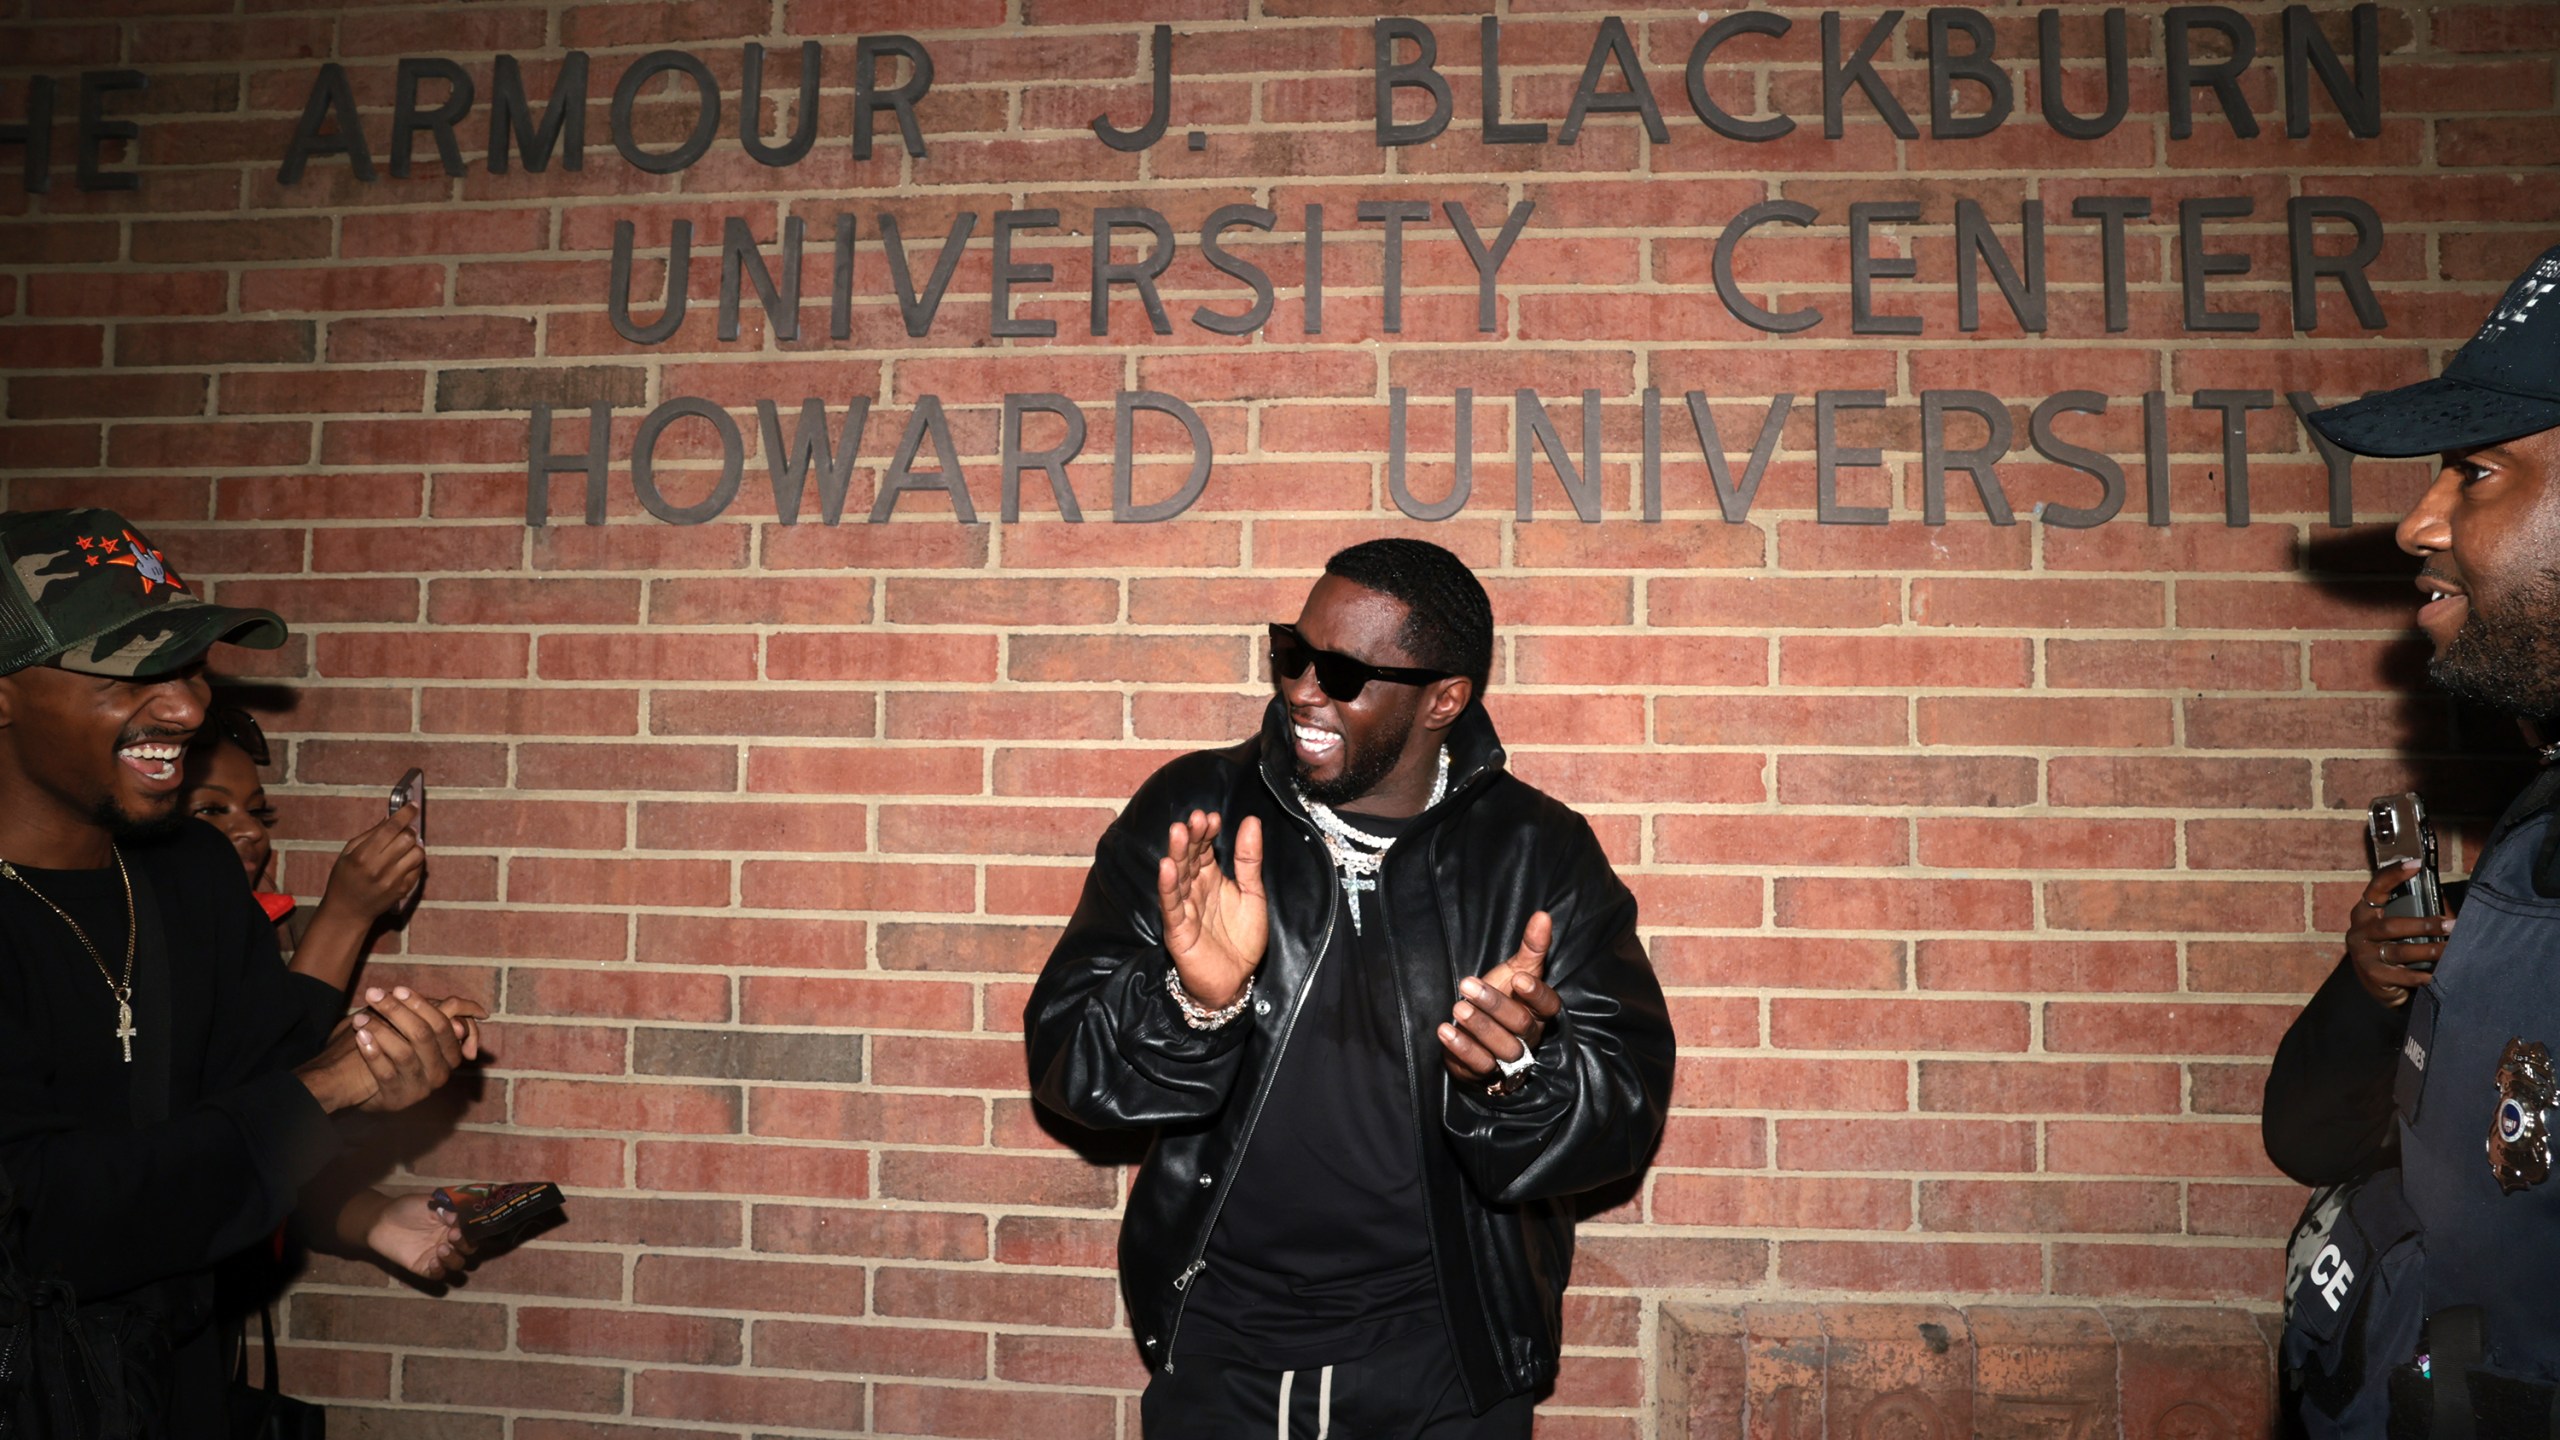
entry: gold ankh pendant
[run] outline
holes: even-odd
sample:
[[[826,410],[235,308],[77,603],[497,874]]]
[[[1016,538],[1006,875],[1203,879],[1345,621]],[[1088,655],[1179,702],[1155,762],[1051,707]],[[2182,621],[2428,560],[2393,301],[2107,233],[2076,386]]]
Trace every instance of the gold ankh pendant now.
[[[118,1007],[118,1028],[115,1033],[121,1043],[124,1063],[130,1064],[133,1059],[133,1039],[138,1033],[133,1023],[133,1011],[129,999],[119,998]]]

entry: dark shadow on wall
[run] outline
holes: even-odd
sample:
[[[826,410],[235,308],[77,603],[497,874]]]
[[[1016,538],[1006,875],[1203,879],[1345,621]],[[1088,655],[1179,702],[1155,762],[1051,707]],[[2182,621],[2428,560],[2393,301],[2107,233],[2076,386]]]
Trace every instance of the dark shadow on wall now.
[[[2386,684],[2388,701],[2370,748],[2391,750],[2391,758],[2315,756],[2326,810],[2360,812],[2375,796],[2413,789],[2424,799],[2445,847],[2444,873],[2464,875],[2498,815],[2536,770],[2537,760],[2509,715],[2456,702],[2435,687],[2426,675],[2433,645],[2414,625],[2416,559],[2398,550],[2390,525],[2316,534],[2298,553],[2298,571],[2327,597],[2371,612],[2373,629],[2402,628],[2403,634],[2373,650],[2371,642],[2338,640],[2324,656],[2315,638],[2311,685],[2317,692],[2372,695],[2363,685]]]

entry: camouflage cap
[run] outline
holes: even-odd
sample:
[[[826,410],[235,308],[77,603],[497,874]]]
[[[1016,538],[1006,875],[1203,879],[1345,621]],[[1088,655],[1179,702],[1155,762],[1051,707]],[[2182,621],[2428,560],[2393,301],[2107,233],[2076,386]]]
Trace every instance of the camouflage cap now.
[[[0,513],[0,675],[48,661],[73,672],[144,680],[181,668],[219,640],[266,650],[282,645],[288,633],[282,618],[267,610],[210,604],[197,596],[158,549],[120,515],[95,508]]]

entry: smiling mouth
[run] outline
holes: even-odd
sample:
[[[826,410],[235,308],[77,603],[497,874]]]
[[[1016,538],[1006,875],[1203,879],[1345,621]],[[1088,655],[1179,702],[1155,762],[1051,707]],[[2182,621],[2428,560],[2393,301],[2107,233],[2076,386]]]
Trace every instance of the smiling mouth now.
[[[1298,758],[1303,764],[1312,765],[1321,763],[1339,753],[1343,737],[1337,732],[1293,721],[1292,732]]]
[[[119,746],[116,752],[118,759],[146,781],[158,784],[173,782],[179,775],[180,762],[185,752],[184,743],[154,740]]]

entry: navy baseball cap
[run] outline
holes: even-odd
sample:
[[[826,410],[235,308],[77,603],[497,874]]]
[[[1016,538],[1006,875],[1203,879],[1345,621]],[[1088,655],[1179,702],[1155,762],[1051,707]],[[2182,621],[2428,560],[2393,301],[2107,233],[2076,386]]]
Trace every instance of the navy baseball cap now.
[[[2313,413],[2307,421],[2339,448],[2361,455],[2390,458],[2421,456],[2497,443],[2560,426],[2560,245],[2548,250],[2509,287],[2493,314],[2438,377]]]

